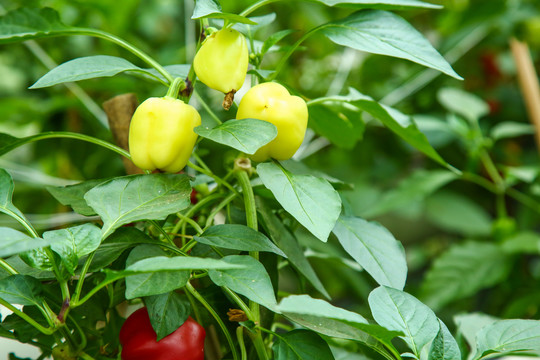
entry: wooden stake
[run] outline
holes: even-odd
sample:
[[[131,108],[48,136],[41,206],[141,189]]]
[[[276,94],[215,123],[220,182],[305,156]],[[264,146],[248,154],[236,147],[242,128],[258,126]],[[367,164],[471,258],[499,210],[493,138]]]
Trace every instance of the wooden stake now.
[[[116,144],[124,149],[129,151],[128,139],[129,137],[129,127],[131,119],[138,105],[138,102],[135,95],[131,93],[119,95],[103,103],[103,107],[107,115],[110,128]],[[127,174],[141,174],[144,172],[137,167],[129,160],[125,158],[122,158]]]
[[[538,77],[532,61],[529,49],[527,44],[516,39],[512,38],[510,41],[510,45],[514,60],[516,65],[519,83],[525,103],[530,121],[533,125],[535,129],[535,138],[537,146],[540,152],[540,87]]]

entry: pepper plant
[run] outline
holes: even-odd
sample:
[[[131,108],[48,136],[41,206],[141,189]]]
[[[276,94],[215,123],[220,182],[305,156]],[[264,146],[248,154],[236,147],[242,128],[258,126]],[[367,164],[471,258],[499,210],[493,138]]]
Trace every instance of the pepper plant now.
[[[161,85],[162,94],[143,101],[137,110],[124,107],[108,116],[115,139],[129,137],[127,144],[74,132],[46,132],[23,137],[0,133],[0,156],[35,141],[67,138],[100,146],[133,163],[126,162],[126,174],[45,188],[58,202],[84,217],[53,228],[37,229],[12,202],[15,184],[9,172],[0,168],[0,211],[18,221],[19,227],[0,227],[0,304],[13,311],[1,321],[0,335],[39,347],[43,358],[68,359],[242,359],[413,359],[476,360],[511,354],[531,355],[540,352],[540,321],[528,319],[502,319],[475,313],[458,315],[454,323],[444,322],[433,310],[499,282],[508,273],[509,258],[525,247],[523,238],[498,244],[474,242],[456,246],[434,263],[425,281],[423,301],[406,290],[408,270],[405,247],[382,224],[357,216],[347,195],[351,185],[301,163],[294,157],[324,137],[339,147],[341,141],[358,141],[368,122],[381,124],[438,168],[413,174],[371,209],[371,217],[422,197],[452,182],[464,181],[492,192],[498,203],[497,237],[506,240],[513,224],[504,209],[506,196],[537,211],[540,207],[535,198],[518,190],[511,178],[502,176],[487,151],[489,142],[477,122],[485,108],[476,98],[454,89],[442,90],[440,98],[450,114],[450,131],[461,139],[469,154],[485,166],[487,175],[456,168],[441,156],[412,118],[350,87],[347,91],[309,99],[282,75],[291,57],[309,37],[318,37],[345,48],[408,60],[457,79],[461,78],[425,37],[394,11],[411,10],[436,11],[439,6],[416,0],[315,0],[308,5],[340,8],[345,15],[299,33],[282,28],[264,39],[256,31],[270,25],[277,16],[264,10],[277,0],[256,1],[239,13],[226,12],[216,0],[196,0],[192,18],[199,28],[192,63],[165,66],[134,44],[103,30],[66,25],[54,9],[21,7],[0,17],[0,40],[2,44],[50,37],[82,35],[114,43],[138,58],[139,66],[121,57],[99,54],[73,59],[54,68],[34,83],[32,89],[125,73]],[[368,294],[357,299],[361,306],[338,306],[328,288],[342,278],[322,279],[309,259],[313,256],[334,261],[337,267],[370,278]],[[478,269],[486,280],[455,288],[455,276],[466,279]],[[487,266],[462,259],[488,254],[498,262]],[[131,128],[114,126],[125,116],[131,119]],[[493,282],[492,271],[501,275]],[[370,311],[354,311],[362,306]],[[130,315],[134,307],[144,307]]]

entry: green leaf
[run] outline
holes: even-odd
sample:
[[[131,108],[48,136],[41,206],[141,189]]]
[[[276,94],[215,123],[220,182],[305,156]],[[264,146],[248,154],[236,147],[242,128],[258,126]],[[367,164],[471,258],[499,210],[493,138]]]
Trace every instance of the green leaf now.
[[[344,7],[349,8],[360,9],[365,8],[395,10],[413,8],[426,8],[439,9],[443,7],[439,5],[427,3],[422,1],[414,0],[344,0],[314,0],[329,6]]]
[[[126,278],[126,289],[125,293],[126,299],[132,299],[140,297],[167,293],[185,286],[190,277],[190,271],[181,271],[159,272],[130,276]],[[155,245],[144,244],[136,247],[131,251],[126,261],[126,268],[141,260],[160,256],[164,258],[167,254],[159,246]]]
[[[195,7],[194,12],[191,18],[193,19],[210,18],[224,19],[230,21],[234,23],[242,23],[247,24],[256,25],[256,23],[246,17],[235,14],[222,12],[221,6],[217,0],[197,0]]]
[[[475,242],[470,241],[464,244],[456,244],[435,260],[432,266],[428,271],[422,286],[422,298],[431,308],[438,309],[455,300],[467,297],[482,289],[492,286],[506,279],[512,263],[510,255],[505,254],[496,244]]]
[[[121,227],[114,232],[113,234],[103,241],[95,253],[90,267],[89,272],[94,272],[104,268],[113,263],[126,250],[141,244],[160,244],[160,241],[152,238],[134,227]]]
[[[43,237],[47,242],[51,243],[51,249],[59,255],[62,263],[68,272],[73,275],[78,264],[79,258],[92,252],[98,248],[101,242],[101,233],[100,228],[92,224],[86,224],[59,230],[50,231],[43,233]]]
[[[224,224],[212,226],[206,230],[199,236],[195,236],[194,239],[199,242],[207,245],[220,247],[230,249],[245,251],[261,251],[272,252],[281,256],[288,257],[263,234],[244,225],[236,224]]]
[[[186,257],[182,256],[172,257],[158,256],[141,260],[129,266],[122,272],[115,272],[117,273],[130,274],[145,273],[160,272],[184,270],[198,270],[221,269],[242,269],[244,266],[223,261],[209,258]]]
[[[481,313],[468,313],[454,316],[454,321],[457,327],[457,331],[459,335],[463,336],[469,345],[469,348],[473,350],[476,349],[476,336],[479,331],[484,327],[488,325],[493,323],[499,319],[495,317]]]
[[[262,55],[266,54],[271,48],[284,38],[289,35],[295,32],[295,30],[289,29],[280,31],[274,33],[267,38],[264,42],[261,48],[260,53]],[[274,16],[275,18],[275,13]]]
[[[457,343],[455,339],[450,332],[446,326],[443,322],[439,320],[440,329],[437,335],[433,341],[430,347],[428,358],[428,360],[461,360],[461,352]]]
[[[328,100],[332,100],[350,103],[369,114],[383,123],[386,127],[404,140],[410,145],[444,166],[449,167],[448,163],[438,154],[428,141],[426,137],[417,127],[412,118],[390,107],[380,104],[368,96],[362,94],[353,88],[349,88],[349,93],[345,96],[335,96],[317,99],[312,102],[323,102]]]
[[[254,119],[244,119],[240,120],[230,120],[211,129],[203,126],[198,126],[193,130],[200,136],[221,144],[228,146],[245,153],[253,155],[259,148],[267,144],[277,136],[277,128],[272,124],[266,121]]]
[[[19,254],[19,256],[26,264],[35,269],[43,270],[48,271],[53,271],[53,264],[50,258],[44,249],[39,248],[37,249],[33,249]]]
[[[511,166],[504,167],[505,177],[508,182],[514,182],[518,180],[528,183],[533,183],[540,174],[540,167],[536,165],[525,165],[523,166],[509,167]]]
[[[347,149],[352,149],[359,140],[362,139],[365,128],[365,125],[362,119],[360,110],[356,107],[346,102],[327,100],[328,101],[309,103],[309,126],[318,134],[327,138],[330,142],[339,147]]]
[[[61,22],[58,13],[54,10],[50,8],[37,9],[29,8],[20,8],[10,12],[0,18],[0,43],[4,43],[20,41],[50,36],[55,36],[73,32],[77,29],[65,25]]]
[[[102,219],[104,223],[102,230],[102,238],[106,238],[117,228],[125,224],[145,219],[159,220],[164,219],[171,214],[187,208],[190,204],[191,187],[189,183],[189,179],[186,175],[170,174],[152,174],[148,175],[134,175],[112,179],[93,188],[86,193],[84,197],[89,206],[91,206]]]
[[[367,320],[359,314],[335,306],[324,300],[312,298],[308,295],[291,295],[282,299],[277,308],[279,312],[286,316],[295,314],[300,315],[309,315],[327,318],[337,320],[341,320],[352,323],[368,324]]]
[[[257,171],[264,185],[272,192],[276,199],[283,207],[288,212],[301,224],[320,240],[326,242],[330,233],[334,226],[341,211],[341,200],[338,193],[334,189],[327,180],[308,175],[295,175],[281,167],[273,163],[262,163],[257,166]]]
[[[13,275],[0,280],[0,298],[12,304],[29,305],[40,305],[42,300],[41,296],[42,288],[41,282],[32,277],[23,275]]]
[[[30,87],[30,89],[49,87],[60,83],[71,82],[101,77],[110,77],[126,71],[133,71],[151,74],[145,70],[122,58],[113,56],[98,55],[92,56],[77,58],[60,65],[51,70]]]
[[[96,186],[110,179],[95,179],[82,182],[77,184],[58,187],[54,187],[50,186],[46,187],[47,191],[58,201],[63,205],[71,207],[75,212],[85,216],[92,216],[97,214],[87,203],[84,197],[85,193]]]
[[[389,191],[373,206],[367,209],[368,210],[361,215],[365,217],[376,217],[386,213],[400,209],[405,209],[405,211],[414,203],[425,200],[425,197],[457,178],[456,174],[446,170],[433,170],[429,171],[423,170],[417,170],[398,184],[398,186]]]
[[[491,138],[496,141],[501,139],[510,138],[516,137],[524,135],[534,135],[535,131],[534,125],[525,123],[521,123],[508,121],[509,122],[502,122],[497,124],[491,129],[490,134]]]
[[[13,193],[14,189],[14,184],[11,175],[4,169],[0,168],[0,212],[4,213],[20,222],[28,223],[28,222],[22,212],[13,205],[12,200]]]
[[[436,336],[439,331],[440,326],[437,317],[430,308],[409,294],[399,290],[383,286],[381,286],[371,292],[368,299],[373,317],[378,324],[385,327],[390,330],[401,331],[405,335],[400,337],[406,342],[418,359],[423,347],[432,341]]]
[[[42,239],[30,237],[23,233],[13,229],[5,227],[0,227],[0,258],[4,258],[24,252],[30,250],[43,247],[51,245],[48,242]]]
[[[473,359],[478,359],[499,357],[505,354],[509,354],[517,352],[534,351],[540,351],[540,321],[536,320],[529,320],[513,319],[511,320],[499,320],[482,328],[478,333],[476,337],[476,352]]]
[[[437,96],[440,103],[448,110],[462,116],[470,122],[473,123],[478,122],[479,119],[489,113],[489,107],[487,103],[475,95],[456,88],[443,88],[438,91]]]
[[[434,224],[449,232],[453,232],[467,236],[486,236],[491,233],[492,225],[492,220],[486,210],[467,197],[458,193],[447,191],[443,191],[434,194],[427,198],[425,205],[425,216]]]
[[[218,286],[226,286],[235,292],[240,294],[257,303],[266,307],[271,310],[275,309],[277,304],[273,287],[270,278],[263,265],[258,261],[252,257],[247,255],[232,255],[221,258],[222,261],[231,264],[242,266],[242,268],[236,269],[209,270],[208,274],[211,280]]]
[[[328,336],[359,341],[381,353],[387,353],[386,349],[390,350],[397,358],[399,354],[391,342],[393,338],[403,334],[400,332],[391,331],[375,324],[369,324],[367,320],[358,314],[335,306],[323,300],[318,299],[314,299],[307,295],[292,295],[282,299],[278,307],[278,311],[291,320],[307,328]]]
[[[262,28],[271,24],[273,24],[276,19],[276,13],[269,13],[259,16],[248,17],[248,19],[252,21],[257,24],[249,24],[237,23],[233,25],[233,29],[237,30],[243,34],[247,37],[249,37],[257,31]],[[260,41],[254,40],[254,45],[257,46],[257,43],[261,43]],[[248,41],[248,47],[251,47],[251,43],[250,45]]]
[[[304,254],[303,250],[296,239],[280,220],[280,219],[276,217],[263,201],[257,197],[256,200],[257,210],[260,215],[264,227],[271,238],[284,253],[286,254],[290,264],[310,282],[315,288],[319,292],[329,299],[331,298]]]
[[[145,304],[147,308],[151,324],[156,333],[158,342],[162,339],[176,330],[183,324],[188,317],[191,311],[190,303],[186,299],[176,292],[170,292],[165,294],[150,296],[145,298]]]
[[[274,351],[275,360],[298,360],[309,359],[330,360],[334,360],[334,357],[327,343],[316,333],[308,330],[298,329],[289,332],[279,337],[272,347],[273,353]]]
[[[438,53],[424,36],[415,29],[404,19],[390,12],[379,10],[361,10],[344,19],[328,23],[321,30],[329,39],[337,44],[350,47],[360,51],[406,59],[442,72],[457,79],[463,80],[452,68],[444,58]]]
[[[501,249],[507,253],[512,254],[540,254],[540,234],[533,232],[521,232],[505,239],[504,240],[501,245]]]
[[[377,223],[372,222],[368,222],[360,218],[353,217],[341,216],[338,220],[333,231],[341,244],[346,251],[350,255],[381,285],[386,285],[401,290],[404,288],[407,275],[407,265],[405,257],[405,253],[402,246],[387,229]]]
[[[331,176],[323,172],[309,167],[302,162],[289,159],[290,160],[280,161],[280,164],[287,170],[292,173],[296,175],[310,175],[315,177],[322,178],[326,180],[331,183],[334,188],[339,189],[343,189],[352,190],[354,186],[345,183],[341,180]]]
[[[219,12],[223,11],[220,2],[217,0],[196,0],[195,2],[195,6],[194,11],[191,19],[195,19],[210,14]]]

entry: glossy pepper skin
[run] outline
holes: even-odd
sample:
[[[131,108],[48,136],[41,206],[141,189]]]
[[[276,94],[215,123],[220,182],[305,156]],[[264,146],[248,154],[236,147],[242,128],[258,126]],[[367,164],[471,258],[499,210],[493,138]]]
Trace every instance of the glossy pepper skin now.
[[[176,330],[158,342],[156,340],[156,334],[151,325],[147,309],[144,307],[134,312],[124,323],[120,331],[119,338],[122,347],[121,360],[204,360],[204,347],[205,329],[190,317]]]
[[[211,88],[222,92],[226,94],[232,91],[235,92],[241,88],[245,80],[249,59],[247,44],[244,36],[234,29],[228,28],[216,31],[207,37],[195,56],[193,64],[195,72],[200,81]]]
[[[201,118],[198,112],[191,106],[178,99],[164,97],[162,98],[149,98],[139,105],[132,118],[129,133],[129,148],[133,163],[140,168],[146,170],[153,170],[158,169],[166,172],[175,173],[183,169],[187,163],[193,149],[198,136],[193,129],[201,124]]]
[[[299,148],[304,138],[308,121],[308,109],[305,101],[299,97],[290,95],[286,88],[279,84],[270,82],[256,85],[249,90],[243,97],[239,105],[236,118],[241,119],[252,118],[267,121],[275,125],[278,131],[276,138],[269,143],[258,150],[251,158],[255,161],[261,162],[271,158],[278,160],[286,160],[291,158]]]

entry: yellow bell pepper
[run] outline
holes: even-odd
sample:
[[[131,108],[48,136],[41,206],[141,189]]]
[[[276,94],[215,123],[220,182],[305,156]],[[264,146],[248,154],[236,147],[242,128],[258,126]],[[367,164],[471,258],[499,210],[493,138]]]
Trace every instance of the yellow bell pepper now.
[[[239,90],[243,84],[245,79],[248,66],[249,58],[247,45],[245,37],[237,31],[231,28],[216,31],[207,37],[196,54],[193,64],[195,72],[200,81],[209,87],[227,94],[233,91],[233,93]]]
[[[304,138],[308,121],[308,111],[306,103],[302,98],[290,95],[286,88],[281,85],[276,83],[269,82],[256,85],[249,90],[243,97],[239,105],[236,118],[241,119],[252,118],[266,121],[275,125],[278,131],[276,138],[269,143],[258,150],[251,158],[255,161],[261,162],[271,158],[278,160],[286,160],[291,158],[299,148]]]
[[[129,131],[129,148],[133,163],[140,168],[146,170],[153,170],[158,169],[166,172],[175,173],[183,169],[187,163],[191,154],[198,136],[193,129],[201,124],[201,118],[196,109],[180,100],[170,97],[158,98],[154,97],[146,100],[137,108],[132,118]]]

